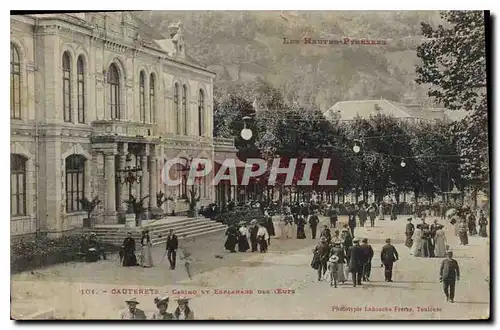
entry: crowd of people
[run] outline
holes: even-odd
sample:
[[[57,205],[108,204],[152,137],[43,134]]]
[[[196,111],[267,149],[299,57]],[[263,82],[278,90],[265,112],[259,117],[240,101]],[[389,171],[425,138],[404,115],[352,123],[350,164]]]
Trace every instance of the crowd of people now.
[[[180,297],[176,299],[178,305],[172,313],[167,312],[170,300],[168,296],[154,298],[154,303],[157,307],[157,311],[148,317],[144,311],[138,308],[139,303],[135,297],[126,300],[127,308],[120,315],[120,319],[125,320],[194,320],[194,311],[190,308],[189,303],[190,298],[186,297]]]
[[[412,255],[416,257],[437,257],[444,258],[448,249],[459,244],[464,246],[468,245],[468,239],[469,235],[477,235],[481,237],[487,237],[487,227],[488,222],[482,209],[479,214],[479,232],[477,228],[475,213],[470,207],[464,206],[461,210],[454,209],[448,210],[446,226],[441,224],[436,218],[430,226],[426,221],[426,214],[422,213],[420,217],[420,223],[415,226],[412,222],[412,218],[408,218],[408,223],[405,230],[406,240],[405,244],[410,250]]]
[[[139,266],[145,268],[149,268],[154,266],[152,255],[152,249],[153,245],[150,237],[149,230],[143,230],[140,242],[139,258],[137,258],[136,251],[136,243],[131,232],[127,232],[127,235],[120,248],[119,255],[120,263],[125,267],[130,267]],[[171,269],[175,269],[176,263],[176,252],[178,248],[178,239],[173,230],[170,230],[166,242],[166,249],[165,254],[169,261]]]
[[[230,225],[226,232],[227,237],[224,245],[225,249],[232,253],[236,253],[236,247],[238,248],[238,252],[247,252],[249,249],[252,252],[257,252],[266,253],[271,242],[271,237],[276,235],[273,220],[266,212],[263,220],[259,222],[257,219],[253,219],[248,226],[245,222],[239,222],[239,229],[234,225]]]
[[[374,255],[374,251],[367,238],[350,238],[350,233],[346,230],[343,240],[339,239],[331,241],[328,239],[326,228],[323,232],[319,243],[313,250],[313,258],[311,262],[311,267],[317,270],[318,281],[322,281],[325,278],[330,281],[330,285],[336,288],[339,283],[344,284],[349,278],[351,274],[353,287],[359,286],[364,282],[370,281],[372,262]],[[392,282],[392,267],[399,257],[396,248],[391,243],[390,239],[386,239],[386,245],[381,249],[380,259],[382,264],[385,268],[385,281]]]
[[[370,281],[373,260],[375,252],[368,239],[355,236],[356,228],[365,226],[374,227],[379,220],[397,220],[397,207],[388,208],[383,203],[331,204],[312,202],[308,203],[284,204],[282,209],[277,220],[280,235],[277,235],[271,209],[267,208],[262,210],[264,214],[262,220],[253,219],[250,223],[241,222],[237,225],[232,225],[226,230],[224,248],[231,253],[242,252],[255,252],[266,253],[271,243],[271,237],[278,236],[282,239],[306,239],[306,227],[309,227],[308,235],[315,240],[319,235],[319,242],[313,249],[311,266],[317,273],[317,281],[326,281],[335,288],[350,281],[354,288]],[[454,302],[455,284],[460,278],[459,264],[453,257],[452,249],[459,245],[468,246],[468,237],[474,235],[481,237],[488,237],[488,222],[483,210],[478,213],[478,221],[476,221],[476,212],[469,207],[447,209],[444,217],[446,224],[440,224],[443,207],[438,208],[437,216],[431,223],[427,223],[429,210],[424,210],[416,216],[408,217],[405,232],[405,245],[413,257],[444,258],[439,269],[439,276],[447,301]],[[158,311],[148,318],[137,306],[139,304],[135,298],[127,300],[128,309],[122,313],[121,319],[184,320],[194,319],[194,313],[189,307],[187,298],[177,299],[179,305],[172,314],[167,312],[169,299],[165,297],[154,299]],[[136,257],[136,242],[129,231],[124,240],[119,253],[120,262],[124,267],[137,266],[148,268],[154,266],[152,255],[152,241],[148,230],[144,230],[140,240],[139,253]],[[391,244],[391,239],[387,238],[386,243],[380,251],[380,260],[386,282],[393,282],[393,266],[400,258],[395,246]],[[82,241],[81,250],[88,262],[106,259],[106,255],[94,232]],[[176,268],[176,256],[179,245],[177,237],[171,229],[167,237],[165,256],[168,258],[171,270]],[[327,216],[330,224],[321,226],[320,216]],[[347,215],[347,222],[339,223],[340,214]],[[251,204],[259,208],[263,205]]]

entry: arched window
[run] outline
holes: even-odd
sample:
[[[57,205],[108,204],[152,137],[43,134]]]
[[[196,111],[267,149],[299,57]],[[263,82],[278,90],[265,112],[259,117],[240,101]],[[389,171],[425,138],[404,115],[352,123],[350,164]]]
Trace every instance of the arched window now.
[[[78,123],[85,123],[85,81],[84,77],[85,71],[83,56],[79,56],[77,62],[77,82],[78,116]]]
[[[181,180],[180,184],[178,186],[178,198],[186,198],[187,196],[187,175],[188,173],[183,165],[179,163],[176,164],[177,174]]]
[[[72,155],[67,157],[65,161],[66,175],[66,212],[78,211],[82,209],[82,205],[79,201],[85,196],[85,180],[84,176],[85,168],[85,157],[78,155]]]
[[[199,93],[198,108],[198,122],[199,136],[203,136],[204,132],[204,112],[205,114],[204,107],[204,95],[203,90],[200,89]]]
[[[10,47],[11,49],[11,67],[10,71],[11,83],[10,89],[11,93],[11,99],[10,103],[11,111],[11,119],[21,119],[21,85],[20,62],[20,57],[19,52],[16,46],[11,43]]]
[[[176,83],[175,82],[174,89],[174,108],[176,120],[176,133],[179,134],[181,133],[181,117],[179,103],[179,85]]]
[[[70,56],[68,52],[64,52],[62,60],[63,78],[63,106],[64,122],[72,122],[71,103],[71,65]]]
[[[27,159],[21,155],[15,154],[11,154],[11,216],[21,216],[26,215],[26,165]]]
[[[139,85],[139,103],[140,117],[140,121],[144,123],[146,122],[146,118],[145,97],[145,76],[143,71],[140,72]]]
[[[151,124],[155,122],[156,109],[155,90],[155,78],[153,74],[150,75],[149,90],[149,98],[150,114],[150,118]]]
[[[120,119],[120,92],[119,75],[118,70],[115,64],[111,64],[108,71],[107,76],[107,81],[109,88],[109,101],[111,117],[113,119]]]
[[[188,110],[187,99],[187,86],[185,85],[183,85],[182,92],[182,100],[183,116],[184,122],[183,131],[184,135],[187,135],[188,133],[188,113],[187,108]]]

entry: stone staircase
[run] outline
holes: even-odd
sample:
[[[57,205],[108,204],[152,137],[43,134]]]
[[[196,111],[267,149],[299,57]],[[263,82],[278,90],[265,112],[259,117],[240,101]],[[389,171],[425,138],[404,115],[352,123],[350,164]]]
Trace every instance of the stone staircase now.
[[[169,231],[172,229],[179,239],[184,239],[217,232],[225,231],[227,226],[215,221],[202,217],[193,218],[179,217],[168,217],[164,219],[144,221],[140,227],[132,228],[128,228],[123,225],[99,225],[87,231],[95,232],[101,242],[119,246],[121,246],[128,231],[132,232],[132,236],[136,241],[137,245],[139,241],[143,230],[148,229],[152,240],[153,245],[165,244]]]

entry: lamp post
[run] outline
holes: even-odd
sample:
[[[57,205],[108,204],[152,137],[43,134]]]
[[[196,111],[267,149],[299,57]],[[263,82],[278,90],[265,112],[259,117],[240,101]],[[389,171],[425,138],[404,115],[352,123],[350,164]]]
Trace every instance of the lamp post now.
[[[117,170],[117,180],[122,184],[128,184],[129,188],[129,202],[132,198],[132,184],[141,182],[142,172],[142,168],[139,166],[131,166],[131,162],[132,158],[129,152],[126,157],[126,165],[124,169]],[[127,214],[133,213],[133,206],[128,202]]]
[[[251,139],[253,135],[253,133],[251,129],[247,128],[246,124],[246,120],[252,119],[250,117],[246,116],[244,117],[243,118],[244,128],[241,130],[240,135],[243,139],[247,141]]]
[[[359,145],[357,144],[361,142],[361,141],[356,139],[355,141],[354,139],[354,143],[355,143],[353,147],[353,151],[356,153],[359,153],[360,151],[361,150]]]

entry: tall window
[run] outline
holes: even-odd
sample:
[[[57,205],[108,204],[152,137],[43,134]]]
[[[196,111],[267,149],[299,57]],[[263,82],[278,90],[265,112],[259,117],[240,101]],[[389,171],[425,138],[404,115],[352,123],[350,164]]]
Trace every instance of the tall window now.
[[[62,60],[63,78],[63,102],[64,122],[72,122],[71,103],[71,64],[70,57],[68,52],[64,52]]]
[[[188,108],[187,101],[187,86],[183,84],[182,104],[183,110],[183,116],[184,122],[183,131],[184,135],[187,135],[188,129],[188,115],[187,106]]]
[[[210,183],[210,179],[208,175],[207,175],[203,177],[203,197],[208,197],[208,186]]]
[[[178,163],[176,166],[177,168],[177,174],[181,180],[180,184],[178,186],[178,198],[183,198],[187,197],[187,173],[184,169],[183,165]]]
[[[84,68],[84,61],[82,57],[83,56],[79,56],[77,62],[77,82],[78,116],[78,122],[81,123],[85,123],[85,95]]]
[[[179,134],[181,133],[181,118],[179,104],[179,85],[176,83],[174,86],[174,108],[176,120],[176,133]]]
[[[10,75],[11,79],[10,83],[11,99],[10,103],[11,111],[11,119],[21,119],[21,90],[20,85],[21,81],[20,68],[20,59],[19,52],[15,45],[11,44],[10,46],[11,50],[11,62]]]
[[[19,216],[26,215],[26,158],[20,155],[16,154],[11,154],[11,216]]]
[[[111,116],[112,119],[120,119],[120,102],[119,75],[118,70],[115,64],[111,64],[108,71],[107,76],[107,81],[109,88],[109,101]]]
[[[204,132],[204,95],[203,90],[200,89],[199,93],[198,108],[198,122],[199,136],[203,136]]]
[[[84,195],[84,188],[85,182],[84,178],[85,164],[85,157],[78,155],[71,155],[66,158],[66,211],[69,212],[81,210],[82,206],[79,200],[83,199]]]
[[[153,74],[150,75],[149,90],[149,99],[150,115],[150,119],[151,123],[154,123],[156,118],[155,117],[156,111],[155,92],[155,79]]]
[[[139,100],[140,120],[142,123],[146,122],[146,117],[145,98],[145,79],[144,72],[142,71],[140,72],[139,91]]]

